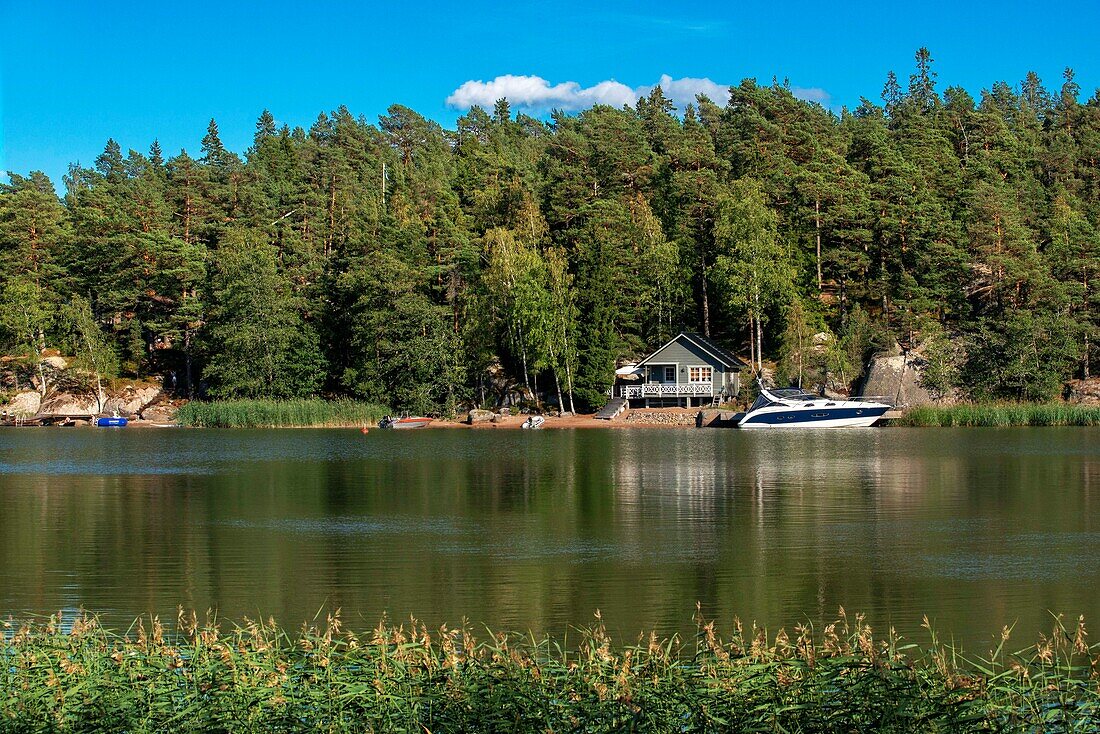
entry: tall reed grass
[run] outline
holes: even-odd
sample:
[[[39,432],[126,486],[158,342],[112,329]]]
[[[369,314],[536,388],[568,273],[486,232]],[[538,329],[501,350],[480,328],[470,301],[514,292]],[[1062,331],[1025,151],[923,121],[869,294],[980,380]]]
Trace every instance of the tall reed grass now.
[[[247,428],[272,427],[344,427],[375,425],[389,410],[383,406],[344,399],[331,400],[313,399],[291,400],[256,400],[192,401],[182,406],[176,417],[180,425],[198,427]]]
[[[902,417],[894,421],[894,425],[910,426],[977,427],[1040,426],[1100,426],[1100,406],[1088,406],[1063,403],[1041,404],[1015,403],[999,403],[995,404],[965,404],[943,407],[922,406],[908,409]]]
[[[321,624],[290,632],[267,620],[228,627],[181,612],[174,632],[155,619],[141,620],[123,634],[102,629],[93,616],[5,624],[0,643],[0,732],[72,731],[395,732],[928,732],[1100,732],[1100,700],[1095,679],[1100,645],[1088,645],[1083,619],[1067,627],[1058,617],[1051,633],[1020,652],[1008,653],[1009,629],[1002,630],[999,647],[984,658],[966,658],[930,633],[929,641],[919,647],[892,633],[877,638],[861,616],[851,619],[841,610],[838,620],[819,631],[803,626],[773,632],[736,621],[728,638],[700,618],[694,639],[644,637],[632,644],[614,644],[600,620],[568,641],[502,633],[478,640],[468,627],[430,629],[415,620],[360,633],[344,630],[338,611]]]

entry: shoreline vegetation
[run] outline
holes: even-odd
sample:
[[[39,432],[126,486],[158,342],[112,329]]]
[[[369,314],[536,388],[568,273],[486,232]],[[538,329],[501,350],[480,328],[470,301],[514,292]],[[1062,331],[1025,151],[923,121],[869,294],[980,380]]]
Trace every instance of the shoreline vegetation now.
[[[382,417],[393,412],[384,406],[345,399],[303,399],[299,400],[261,400],[193,401],[181,406],[176,418],[180,426],[202,428],[374,428]],[[899,417],[889,419],[885,425],[907,427],[987,427],[1100,426],[1100,406],[1049,403],[991,403],[944,406],[921,406],[908,409]],[[648,409],[633,411],[622,420],[608,421],[595,420],[592,415],[579,414],[548,418],[544,428],[687,428],[696,426],[693,417],[698,411],[681,409]],[[517,429],[527,416],[521,414],[505,417],[494,423],[474,424],[474,428]],[[432,424],[437,428],[465,428],[470,426],[456,419],[439,419]]]
[[[906,410],[902,416],[893,420],[892,425],[910,427],[1014,427],[1063,426],[1100,426],[1100,406],[1078,405],[1062,403],[993,403],[989,404],[962,404],[950,406],[920,406]]]
[[[203,623],[181,609],[174,630],[154,618],[137,620],[125,633],[104,628],[90,615],[4,622],[0,642],[0,732],[55,731],[395,731],[466,732],[470,731],[701,732],[729,731],[870,732],[1096,732],[1100,726],[1100,698],[1095,679],[1100,644],[1089,645],[1083,617],[1073,623],[1056,616],[1051,633],[1018,652],[1011,652],[1011,630],[1005,627],[986,656],[968,656],[940,640],[926,618],[927,642],[918,645],[890,631],[877,637],[862,615],[850,618],[841,608],[837,620],[819,630],[805,625],[771,630],[735,621],[728,637],[697,613],[694,637],[661,639],[652,633],[628,644],[612,641],[597,611],[595,624],[563,639],[491,632],[479,639],[469,627],[430,629],[414,619],[395,625],[383,618],[373,631],[346,631],[338,612],[294,632],[268,620],[232,625],[210,617]]]
[[[347,427],[376,426],[381,418],[390,412],[388,408],[375,404],[345,399],[327,400],[317,398],[290,400],[262,400],[192,401],[182,405],[175,418],[180,426],[216,428],[310,427]]]

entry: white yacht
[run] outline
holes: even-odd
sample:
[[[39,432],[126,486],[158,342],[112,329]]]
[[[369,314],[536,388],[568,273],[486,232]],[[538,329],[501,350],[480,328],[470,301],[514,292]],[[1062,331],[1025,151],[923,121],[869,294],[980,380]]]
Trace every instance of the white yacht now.
[[[810,427],[817,428],[868,427],[872,425],[890,409],[891,405],[863,400],[834,400],[808,393],[799,388],[766,389],[759,383],[759,395],[747,412],[737,422],[738,428]]]

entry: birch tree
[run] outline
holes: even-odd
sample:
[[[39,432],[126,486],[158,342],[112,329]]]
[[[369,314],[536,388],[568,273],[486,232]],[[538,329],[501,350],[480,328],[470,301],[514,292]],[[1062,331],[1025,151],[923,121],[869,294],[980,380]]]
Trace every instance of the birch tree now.
[[[765,195],[759,183],[751,179],[740,179],[732,185],[728,194],[719,201],[715,231],[716,243],[721,254],[717,259],[717,270],[730,310],[746,314],[750,332],[750,348],[755,370],[759,372],[763,365],[763,325],[766,311],[784,300],[792,293],[793,272],[787,251],[778,241],[776,214],[767,204]]]

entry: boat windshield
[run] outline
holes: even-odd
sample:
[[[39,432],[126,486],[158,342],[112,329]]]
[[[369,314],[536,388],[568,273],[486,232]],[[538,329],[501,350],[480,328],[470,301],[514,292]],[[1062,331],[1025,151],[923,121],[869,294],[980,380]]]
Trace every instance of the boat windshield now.
[[[773,405],[771,401],[762,394],[756,398],[756,399],[749,409],[749,412],[753,411]]]
[[[821,399],[819,396],[806,392],[800,388],[781,388],[769,390],[771,393],[777,397],[787,400],[798,401],[813,401]]]

